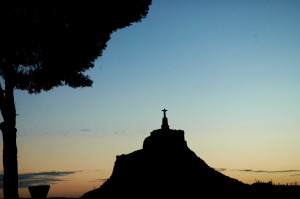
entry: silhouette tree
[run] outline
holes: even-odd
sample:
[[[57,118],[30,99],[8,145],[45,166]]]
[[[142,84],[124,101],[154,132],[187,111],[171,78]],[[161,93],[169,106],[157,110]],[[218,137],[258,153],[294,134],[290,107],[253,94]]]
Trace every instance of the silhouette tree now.
[[[18,173],[17,150],[16,138],[17,134],[16,123],[16,109],[14,99],[14,89],[27,90],[29,94],[37,94],[43,91],[48,91],[56,87],[65,85],[74,88],[91,86],[93,82],[84,72],[94,66],[94,62],[96,58],[101,56],[112,33],[116,30],[130,26],[135,22],[139,22],[147,16],[152,0],[107,0],[95,1],[47,0],[43,1],[37,0],[29,0],[25,1],[0,1],[0,25],[1,29],[0,44],[0,73],[2,80],[0,86],[0,107],[3,121],[0,125],[3,137],[3,166],[4,170],[3,183],[3,193],[5,198],[13,199],[19,198],[18,189]]]

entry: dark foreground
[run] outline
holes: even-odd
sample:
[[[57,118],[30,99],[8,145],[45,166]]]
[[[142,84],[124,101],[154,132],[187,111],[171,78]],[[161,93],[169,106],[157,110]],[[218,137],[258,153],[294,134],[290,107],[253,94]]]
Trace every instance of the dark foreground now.
[[[219,192],[220,196],[219,194],[215,192],[211,192],[212,197],[213,196],[218,196],[224,198],[244,198],[242,199],[249,198],[282,198],[286,199],[293,198],[300,196],[300,186],[298,185],[276,185],[268,183],[255,183],[251,185],[249,185],[249,189],[242,191],[240,191],[236,192],[232,190],[230,191],[225,191]],[[47,199],[84,199],[81,197],[76,198],[64,197],[47,197]],[[107,196],[101,197],[90,197],[93,198],[114,198],[116,197],[112,197],[105,195]],[[141,199],[143,198],[147,198],[147,194],[141,194]],[[183,195],[180,197],[188,198],[194,198],[196,197],[191,197],[187,194],[186,197]],[[205,196],[209,196],[209,192],[206,192]],[[29,198],[19,198],[22,199],[31,199]],[[122,195],[119,196],[122,197]]]

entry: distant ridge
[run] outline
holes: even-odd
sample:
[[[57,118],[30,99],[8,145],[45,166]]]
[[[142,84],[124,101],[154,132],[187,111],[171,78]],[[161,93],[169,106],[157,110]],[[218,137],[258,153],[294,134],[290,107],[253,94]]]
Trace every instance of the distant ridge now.
[[[173,197],[184,196],[184,198],[200,198],[205,194],[209,194],[209,196],[214,196],[228,194],[239,194],[250,186],[227,176],[210,167],[192,151],[188,147],[184,137],[184,131],[171,129],[169,127],[165,108],[162,122],[161,129],[153,130],[148,137],[146,137],[143,143],[143,148],[128,154],[117,155],[112,174],[108,180],[100,187],[86,193],[81,197],[82,199],[101,198],[115,198],[119,197],[126,198],[158,198],[165,197],[169,198]]]

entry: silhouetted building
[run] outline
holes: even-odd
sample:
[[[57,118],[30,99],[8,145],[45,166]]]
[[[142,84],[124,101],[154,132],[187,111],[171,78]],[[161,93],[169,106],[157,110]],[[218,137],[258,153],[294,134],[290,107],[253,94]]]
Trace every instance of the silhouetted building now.
[[[163,109],[164,115],[162,122],[161,129],[153,130],[148,137],[146,137],[143,143],[143,148],[128,154],[117,155],[112,174],[109,179],[98,188],[84,194],[81,198],[115,198],[120,197],[127,198],[158,198],[165,197],[169,198],[181,196],[184,198],[201,198],[209,196],[214,196],[227,194],[238,193],[245,189],[248,185],[221,173],[210,167],[192,151],[188,147],[184,137],[184,131],[171,129],[169,127],[166,115],[167,110]]]

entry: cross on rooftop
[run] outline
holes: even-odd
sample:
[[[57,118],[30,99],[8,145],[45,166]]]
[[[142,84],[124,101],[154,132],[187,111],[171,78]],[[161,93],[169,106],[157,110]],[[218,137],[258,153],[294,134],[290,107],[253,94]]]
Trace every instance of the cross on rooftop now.
[[[164,117],[166,117],[166,111],[168,111],[164,108],[162,111],[164,112]]]

